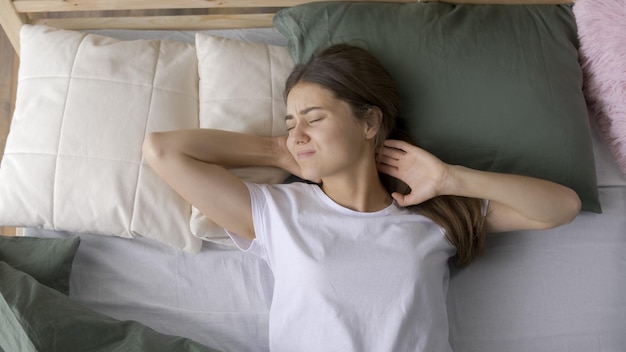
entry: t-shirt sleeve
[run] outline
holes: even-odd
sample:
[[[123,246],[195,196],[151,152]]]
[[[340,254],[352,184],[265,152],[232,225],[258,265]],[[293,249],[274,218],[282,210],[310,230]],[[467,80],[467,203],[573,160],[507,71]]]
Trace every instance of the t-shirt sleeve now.
[[[227,230],[226,232],[240,250],[265,258],[265,251],[263,247],[263,231],[260,231],[263,218],[262,214],[264,206],[266,203],[266,197],[259,184],[245,183],[250,194],[251,199],[253,224],[254,226],[256,238],[251,241],[234,233]]]

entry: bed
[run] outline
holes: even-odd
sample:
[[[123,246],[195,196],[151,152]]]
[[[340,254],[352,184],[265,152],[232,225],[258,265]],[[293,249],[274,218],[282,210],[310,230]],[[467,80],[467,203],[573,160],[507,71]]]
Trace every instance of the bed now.
[[[626,352],[626,160],[626,87],[624,26],[626,13],[620,0],[538,1],[372,2],[226,1],[129,1],[125,2],[0,0],[0,23],[21,57],[16,107],[0,170],[0,226],[25,227],[24,236],[0,238],[0,351],[268,351],[268,315],[274,282],[266,262],[237,250],[226,234],[162,183],[141,158],[141,144],[147,132],[181,128],[217,128],[273,136],[284,134],[281,83],[296,62],[304,61],[322,46],[341,41],[365,46],[378,56],[399,83],[409,128],[420,144],[448,162],[495,171],[522,173],[554,180],[576,189],[583,202],[583,210],[571,224],[548,230],[489,234],[484,254],[466,268],[451,267],[447,298],[450,344],[456,352],[546,351]],[[269,168],[241,168],[234,170],[248,181],[278,183],[289,177],[282,171]]]

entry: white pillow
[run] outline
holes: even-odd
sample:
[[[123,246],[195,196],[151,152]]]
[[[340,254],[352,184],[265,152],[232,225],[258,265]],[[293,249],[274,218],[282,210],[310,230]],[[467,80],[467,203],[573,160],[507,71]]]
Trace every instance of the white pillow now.
[[[286,134],[286,126],[284,120],[286,108],[283,98],[284,83],[295,65],[285,47],[275,46],[217,37],[201,33],[196,33],[196,48],[198,59],[200,106],[200,127],[234,131],[272,137]],[[191,230],[198,237],[215,242],[232,244],[226,232],[199,212],[196,208],[192,206]],[[263,183],[280,183],[289,175],[285,171],[274,168],[251,167],[231,170],[248,182]]]
[[[194,45],[167,41],[123,41],[101,36],[40,26],[24,25],[21,31],[21,56],[16,107],[0,170],[0,224],[112,235],[124,237],[145,236],[191,252],[199,251],[202,241],[192,235],[188,225],[191,207],[162,181],[143,160],[141,150],[144,137],[147,132],[198,127],[197,60]]]

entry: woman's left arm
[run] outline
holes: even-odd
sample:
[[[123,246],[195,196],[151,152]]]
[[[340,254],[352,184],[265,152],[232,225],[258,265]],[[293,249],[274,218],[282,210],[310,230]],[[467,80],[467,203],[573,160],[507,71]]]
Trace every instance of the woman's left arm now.
[[[431,154],[406,142],[391,140],[386,142],[380,156],[379,170],[403,181],[409,185],[411,191],[408,195],[392,194],[399,204],[405,206],[417,204],[439,195],[453,195],[490,200],[486,217],[487,232],[500,232],[524,229],[546,229],[569,223],[576,217],[580,210],[581,202],[576,193],[569,188],[550,181],[526,176],[480,171],[460,166],[446,164]]]

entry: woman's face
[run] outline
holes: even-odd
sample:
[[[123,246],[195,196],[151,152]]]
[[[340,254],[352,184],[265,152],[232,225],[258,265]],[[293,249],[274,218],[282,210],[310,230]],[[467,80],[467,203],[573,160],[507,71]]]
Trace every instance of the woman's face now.
[[[287,98],[287,109],[286,122],[288,133],[287,146],[290,152],[300,166],[304,178],[312,180],[327,178],[349,170],[355,170],[356,165],[372,157],[371,140],[375,134],[366,122],[358,120],[354,115],[348,103],[336,98],[331,91],[313,83],[298,83],[290,92]]]

